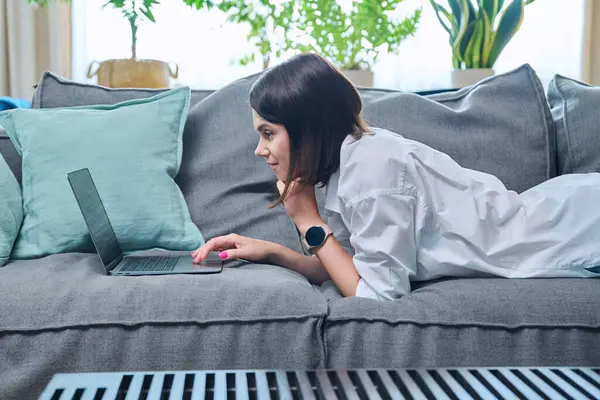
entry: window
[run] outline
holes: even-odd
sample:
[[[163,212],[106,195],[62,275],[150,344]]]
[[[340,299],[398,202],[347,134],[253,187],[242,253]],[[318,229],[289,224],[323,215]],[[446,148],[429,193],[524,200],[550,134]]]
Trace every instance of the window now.
[[[138,57],[159,59],[179,65],[179,78],[176,83],[203,89],[216,89],[238,78],[260,71],[262,67],[260,62],[244,67],[237,63],[237,59],[251,51],[246,41],[247,27],[227,23],[224,16],[217,11],[196,11],[186,6],[183,1],[169,0],[155,7],[156,24],[146,23],[140,26],[138,33]],[[584,12],[584,0],[542,0],[527,6],[521,29],[505,49],[495,65],[495,73],[502,73],[528,62],[536,70],[545,88],[556,72],[581,80]],[[399,12],[408,12],[419,6],[423,8],[422,18],[415,36],[408,39],[402,44],[398,55],[382,55],[374,68],[375,86],[401,90],[426,90],[450,87],[451,54],[446,33],[439,24],[428,0],[404,0]],[[73,79],[80,81],[95,82],[87,77],[88,67],[93,60],[130,57],[130,37],[128,24],[115,9],[101,7],[107,0],[73,0]]]

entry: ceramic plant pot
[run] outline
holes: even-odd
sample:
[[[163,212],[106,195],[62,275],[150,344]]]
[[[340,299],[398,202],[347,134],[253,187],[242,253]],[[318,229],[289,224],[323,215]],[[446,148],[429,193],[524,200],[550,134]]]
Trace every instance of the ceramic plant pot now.
[[[87,75],[89,79],[97,75],[97,84],[102,86],[116,88],[168,88],[170,85],[170,78],[176,79],[178,75],[178,67],[176,63],[174,73],[168,63],[159,60],[143,59],[112,59],[100,62],[94,61],[90,64]]]
[[[353,83],[356,87],[373,87],[374,81],[374,74],[372,71],[360,70],[342,70],[341,71],[344,76]]]
[[[456,69],[452,71],[451,79],[451,83],[453,88],[461,88],[467,86],[473,85],[481,80],[489,77],[494,75],[494,70],[491,68],[475,68],[471,69]]]

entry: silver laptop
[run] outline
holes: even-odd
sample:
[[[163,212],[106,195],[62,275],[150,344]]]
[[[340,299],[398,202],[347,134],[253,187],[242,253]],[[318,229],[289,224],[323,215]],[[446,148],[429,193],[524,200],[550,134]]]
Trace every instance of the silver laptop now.
[[[224,264],[216,252],[211,252],[207,259],[198,264],[194,264],[191,255],[185,256],[144,256],[124,255],[120,246],[89,170],[85,168],[67,173],[67,177],[87,226],[95,248],[106,270],[108,275],[153,275],[176,274],[212,274],[221,272]]]

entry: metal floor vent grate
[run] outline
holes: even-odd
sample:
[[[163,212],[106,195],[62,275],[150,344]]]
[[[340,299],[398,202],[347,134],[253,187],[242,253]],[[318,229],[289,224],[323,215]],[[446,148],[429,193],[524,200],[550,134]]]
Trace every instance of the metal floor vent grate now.
[[[89,373],[56,374],[42,394],[40,400],[115,400],[146,399],[150,400],[241,399],[384,399],[424,399],[428,400],[459,399],[600,399],[600,368],[447,368],[425,369],[369,369],[288,371],[282,370],[181,371],[169,372]]]

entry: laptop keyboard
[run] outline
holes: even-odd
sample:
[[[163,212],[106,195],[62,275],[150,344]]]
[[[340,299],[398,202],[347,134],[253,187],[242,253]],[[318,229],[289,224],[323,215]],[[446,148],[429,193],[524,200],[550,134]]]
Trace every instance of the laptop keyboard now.
[[[177,257],[142,257],[138,258],[126,258],[125,263],[121,269],[121,271],[131,272],[136,271],[172,271],[177,263],[178,259]]]

